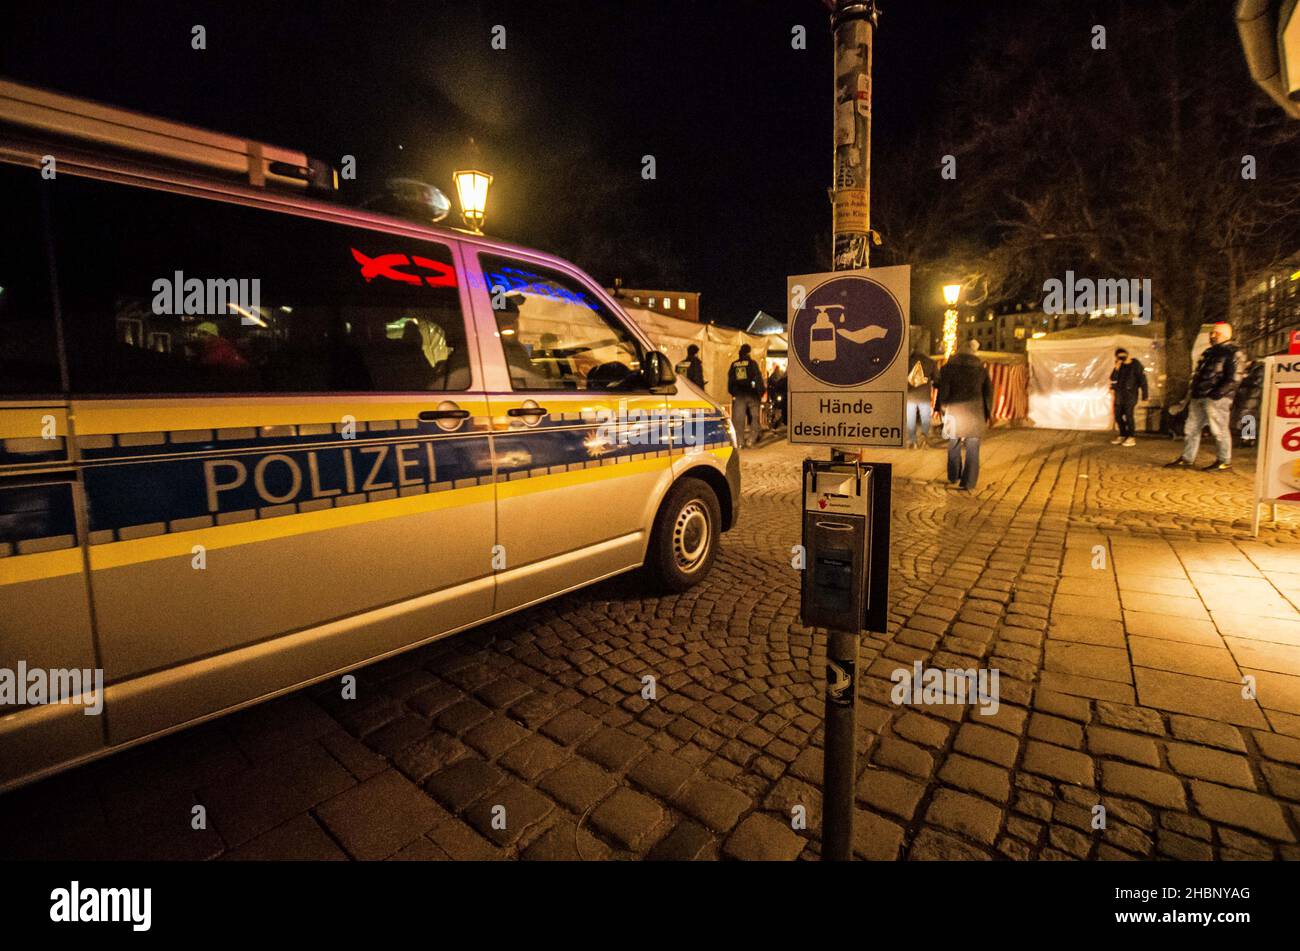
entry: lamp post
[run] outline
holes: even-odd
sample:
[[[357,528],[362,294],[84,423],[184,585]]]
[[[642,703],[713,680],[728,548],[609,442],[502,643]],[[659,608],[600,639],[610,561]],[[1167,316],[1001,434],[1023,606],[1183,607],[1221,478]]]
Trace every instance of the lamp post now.
[[[948,284],[943,287],[944,302],[948,305],[944,315],[943,332],[943,351],[945,359],[950,358],[955,351],[957,343],[958,327],[958,314],[956,307],[959,297],[961,288],[961,284]]]
[[[473,169],[453,171],[453,176],[461,209],[462,216],[467,226],[476,234],[483,234],[481,229],[484,222],[488,191],[493,178],[490,174]]]

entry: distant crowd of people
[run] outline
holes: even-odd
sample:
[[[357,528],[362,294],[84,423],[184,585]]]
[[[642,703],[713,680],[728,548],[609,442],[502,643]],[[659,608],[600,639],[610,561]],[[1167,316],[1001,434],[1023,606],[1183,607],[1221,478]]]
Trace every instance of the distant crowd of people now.
[[[948,482],[965,490],[973,490],[978,480],[980,443],[991,420],[993,400],[992,383],[983,364],[976,355],[980,345],[972,339],[963,344],[958,353],[939,371],[933,359],[916,349],[909,357],[906,405],[907,446],[914,449],[929,445],[933,426],[940,425],[948,447]],[[751,354],[751,347],[744,343],[728,369],[728,392],[732,399],[732,419],[740,448],[752,448],[761,432],[761,409],[763,395],[768,394],[769,424],[774,427],[785,421],[787,378],[778,368],[766,381]],[[677,371],[703,390],[705,383],[698,345],[691,344]]]
[[[941,424],[948,449],[947,482],[969,491],[978,481],[980,444],[992,416],[992,382],[977,355],[979,342],[969,339],[940,371],[929,357],[916,350],[910,355],[906,412],[907,446],[914,447],[929,441],[931,424]],[[1166,468],[1194,467],[1204,430],[1207,426],[1216,446],[1216,458],[1202,471],[1221,472],[1231,469],[1233,403],[1240,403],[1247,362],[1244,352],[1232,341],[1232,328],[1226,321],[1214,324],[1209,335],[1210,345],[1197,360],[1186,401],[1169,408],[1170,432],[1180,424],[1185,448]],[[1114,362],[1109,380],[1117,433],[1111,444],[1129,448],[1136,445],[1136,409],[1139,401],[1149,400],[1150,390],[1144,365],[1122,346],[1114,351]]]
[[[906,447],[915,448],[931,447],[933,430],[938,427],[947,450],[947,483],[967,492],[975,488],[979,478],[981,442],[993,420],[993,384],[984,363],[978,358],[979,343],[972,339],[961,343],[956,354],[941,367],[918,348],[909,354],[905,414]],[[1221,321],[1212,327],[1209,346],[1197,360],[1186,401],[1168,409],[1172,435],[1181,420],[1184,452],[1166,468],[1194,467],[1204,428],[1208,427],[1216,448],[1215,460],[1202,470],[1223,472],[1231,468],[1233,408],[1247,375],[1245,354],[1232,340],[1232,326]],[[768,397],[769,425],[774,428],[786,420],[786,376],[778,369],[766,380],[746,343],[728,368],[728,392],[732,398],[732,418],[740,447],[751,448],[762,430],[761,410],[765,393]],[[1129,448],[1136,445],[1136,408],[1151,395],[1145,366],[1124,347],[1116,348],[1110,379],[1116,434],[1110,443]],[[706,386],[698,345],[691,344],[677,372],[702,389]]]
[[[739,445],[743,448],[751,448],[758,440],[764,427],[762,415],[763,397],[767,396],[767,428],[776,429],[785,423],[786,376],[778,366],[766,380],[753,356],[750,344],[741,344],[736,360],[729,365],[727,387],[732,400],[732,421],[735,428]],[[699,346],[692,344],[688,347],[686,358],[675,367],[678,373],[703,390],[706,386]]]

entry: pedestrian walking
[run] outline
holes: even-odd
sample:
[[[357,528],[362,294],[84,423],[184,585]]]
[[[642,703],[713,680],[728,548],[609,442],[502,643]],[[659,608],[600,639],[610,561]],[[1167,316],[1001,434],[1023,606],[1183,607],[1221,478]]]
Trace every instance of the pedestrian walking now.
[[[918,349],[914,349],[908,359],[909,372],[907,377],[906,424],[907,444],[909,448],[919,448],[924,443],[928,446],[934,410],[933,406],[934,384],[936,376],[936,366],[933,360]]]
[[[759,415],[760,400],[765,390],[764,380],[756,362],[750,357],[751,345],[743,344],[739,350],[738,359],[730,365],[728,376],[728,391],[732,398],[732,419],[741,448],[749,448],[757,440],[760,422]]]
[[[1115,362],[1110,378],[1110,385],[1114,400],[1114,415],[1120,433],[1110,442],[1130,448],[1136,445],[1134,413],[1139,397],[1144,401],[1150,397],[1145,371],[1141,362],[1131,357],[1127,350],[1121,347],[1115,351]]]
[[[965,490],[973,490],[978,482],[980,445],[991,417],[992,403],[992,382],[977,354],[979,343],[973,339],[965,342],[958,353],[941,369],[936,408],[943,416],[943,433],[948,439],[947,477],[949,485],[958,484]]]
[[[1166,464],[1166,468],[1190,467],[1195,464],[1203,429],[1207,424],[1216,443],[1216,459],[1202,471],[1228,471],[1231,467],[1232,435],[1230,425],[1233,398],[1245,375],[1245,355],[1231,340],[1233,327],[1225,321],[1213,325],[1209,336],[1211,345],[1203,352],[1196,366],[1190,385],[1184,451],[1180,457]]]

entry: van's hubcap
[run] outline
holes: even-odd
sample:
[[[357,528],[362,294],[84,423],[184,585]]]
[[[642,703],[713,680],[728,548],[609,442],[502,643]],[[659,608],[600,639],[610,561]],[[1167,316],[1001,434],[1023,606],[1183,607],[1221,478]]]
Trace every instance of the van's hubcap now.
[[[680,511],[675,521],[673,536],[673,553],[678,568],[684,572],[689,573],[699,568],[707,556],[711,540],[710,517],[706,507],[700,500],[691,500]]]

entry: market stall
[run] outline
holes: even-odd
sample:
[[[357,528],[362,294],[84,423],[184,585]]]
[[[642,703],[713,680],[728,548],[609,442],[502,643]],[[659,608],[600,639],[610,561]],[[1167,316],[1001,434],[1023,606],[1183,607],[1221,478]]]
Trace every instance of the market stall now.
[[[1015,424],[1026,419],[1028,412],[1028,370],[1025,355],[1016,353],[981,351],[976,355],[984,364],[993,385],[993,400],[992,419],[994,424],[1002,423]],[[944,355],[932,356],[937,368],[941,368],[945,361]]]
[[[1146,411],[1163,403],[1165,376],[1163,324],[1113,324],[1087,325],[1050,334],[1027,342],[1029,372],[1028,391],[1028,414],[1031,424],[1042,428],[1105,431],[1114,427],[1113,405],[1110,387],[1110,375],[1114,365],[1114,351],[1121,346],[1144,365],[1150,391],[1148,400],[1139,402],[1136,413],[1139,430],[1150,429],[1144,422],[1153,415]]]

